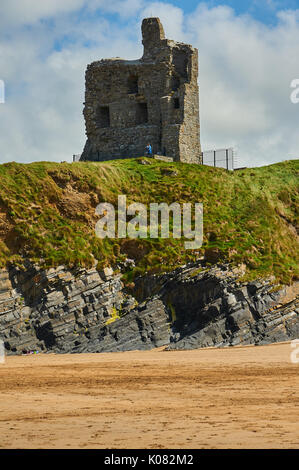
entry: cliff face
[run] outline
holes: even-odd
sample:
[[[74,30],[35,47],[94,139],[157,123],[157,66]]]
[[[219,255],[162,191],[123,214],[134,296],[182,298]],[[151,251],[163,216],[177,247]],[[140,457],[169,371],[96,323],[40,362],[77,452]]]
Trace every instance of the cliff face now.
[[[95,268],[71,271],[62,266],[44,271],[29,264],[24,272],[15,268],[0,271],[0,338],[4,340],[7,354],[19,354],[31,351],[64,353],[69,352],[99,352],[147,349],[165,345],[170,349],[186,349],[210,346],[218,347],[242,344],[262,344],[293,339],[299,336],[299,313],[298,284],[290,288],[274,292],[270,279],[242,284],[239,280],[242,270],[237,268],[231,269],[226,265],[220,265],[205,269],[197,262],[160,276],[145,276],[136,282],[134,297],[126,293],[119,275],[107,268],[99,273]]]
[[[72,164],[49,162],[37,162],[26,165],[11,163],[0,166],[0,269],[21,264],[27,259],[46,268],[62,266],[91,268],[96,260],[99,269],[108,266],[117,266],[127,258],[134,260],[135,266],[126,273],[128,281],[146,273],[161,273],[204,257],[210,263],[246,264],[246,279],[264,278],[273,275],[280,284],[288,284],[299,279],[299,262],[298,211],[299,189],[298,182],[299,160],[290,161],[268,166],[234,172],[202,165],[186,165],[179,162],[169,162],[153,159],[129,159],[102,163],[82,162]],[[187,202],[194,208],[197,203],[203,203],[204,228],[202,248],[196,250],[185,249],[185,238],[160,238],[97,238],[95,228],[100,217],[96,212],[97,205],[103,202],[110,203],[118,212],[118,195],[126,195],[128,207],[133,202],[143,203],[147,208],[149,217],[150,202],[171,204],[176,201],[181,205]]]

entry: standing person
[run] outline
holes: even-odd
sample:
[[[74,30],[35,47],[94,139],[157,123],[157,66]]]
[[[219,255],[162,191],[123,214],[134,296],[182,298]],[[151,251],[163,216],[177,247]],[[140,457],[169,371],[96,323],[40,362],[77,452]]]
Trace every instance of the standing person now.
[[[146,154],[150,157],[152,157],[152,147],[149,142],[148,145],[146,147]]]

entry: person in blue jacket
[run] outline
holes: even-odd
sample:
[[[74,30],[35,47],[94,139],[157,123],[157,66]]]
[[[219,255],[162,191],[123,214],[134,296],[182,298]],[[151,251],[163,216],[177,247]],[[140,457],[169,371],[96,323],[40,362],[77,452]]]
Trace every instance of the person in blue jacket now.
[[[150,157],[152,157],[152,147],[149,143],[146,147],[146,154]]]

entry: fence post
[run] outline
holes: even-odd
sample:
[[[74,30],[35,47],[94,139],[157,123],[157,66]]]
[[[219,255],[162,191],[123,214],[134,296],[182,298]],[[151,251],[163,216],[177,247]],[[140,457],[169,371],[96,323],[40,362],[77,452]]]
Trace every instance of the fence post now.
[[[216,167],[216,150],[214,150],[214,167]]]
[[[228,166],[229,166],[228,163],[228,149],[226,149],[226,169],[228,170],[229,169]]]

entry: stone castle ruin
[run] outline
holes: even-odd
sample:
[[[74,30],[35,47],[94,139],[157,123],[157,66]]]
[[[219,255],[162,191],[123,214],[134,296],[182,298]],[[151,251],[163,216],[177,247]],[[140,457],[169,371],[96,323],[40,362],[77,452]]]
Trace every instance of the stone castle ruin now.
[[[189,45],[166,39],[163,28],[159,18],[145,18],[142,23],[142,41],[144,48],[143,58],[136,60],[125,60],[118,58],[106,59],[94,62],[88,65],[86,73],[86,87],[84,112],[87,140],[80,160],[99,161],[123,158],[134,158],[144,155],[146,144],[151,143],[154,153],[170,157],[175,161],[191,163],[201,163],[201,153],[199,131],[198,66],[198,50]]]

